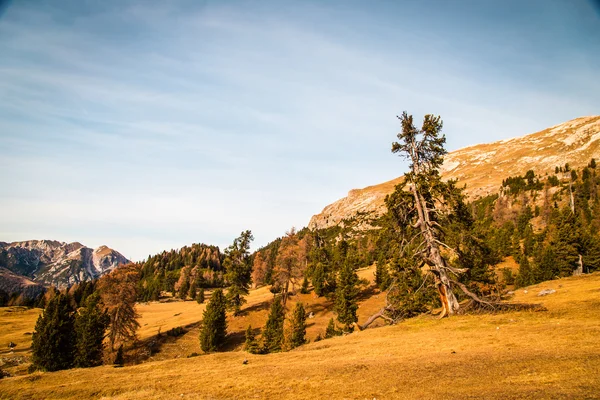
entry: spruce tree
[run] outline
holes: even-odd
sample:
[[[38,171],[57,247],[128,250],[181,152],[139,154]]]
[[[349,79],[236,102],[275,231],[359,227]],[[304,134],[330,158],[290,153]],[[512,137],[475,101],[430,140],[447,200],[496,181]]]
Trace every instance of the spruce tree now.
[[[347,262],[342,268],[339,275],[339,280],[335,295],[335,310],[337,314],[337,320],[346,326],[346,330],[351,330],[351,325],[357,321],[357,300],[358,290],[357,286],[358,282],[358,277],[352,267]]]
[[[116,355],[113,364],[118,367],[123,367],[124,365],[124,357],[123,344],[121,344],[118,349],[116,353]]]
[[[226,271],[225,278],[229,285],[227,296],[227,307],[233,311],[234,315],[239,314],[241,307],[245,302],[244,296],[248,294],[250,285],[252,281],[252,263],[250,251],[250,242],[254,239],[250,230],[241,233],[240,237],[236,238],[233,244],[225,250],[226,257],[223,264]]]
[[[306,343],[306,313],[302,303],[298,302],[294,310],[291,322],[291,334],[289,346],[290,348],[294,348],[302,345]]]
[[[70,300],[67,295],[59,294],[51,299],[43,313],[38,319],[36,325],[32,338],[32,360],[34,367],[48,371],[54,371],[71,368],[73,367],[75,350],[74,314],[70,304]]]
[[[308,294],[309,292],[308,285],[309,287],[309,282],[307,277],[305,275],[302,283],[301,290],[300,292],[303,294]]]
[[[77,315],[75,319],[76,345],[75,366],[83,368],[98,366],[102,364],[103,348],[103,342],[110,319],[106,312],[102,311],[99,303],[100,299],[99,294],[93,294],[85,299],[85,306]]]
[[[281,297],[277,296],[274,300],[271,306],[270,311],[263,335],[264,339],[264,351],[265,353],[281,351],[284,337],[284,331],[285,311],[281,301]]]
[[[313,275],[312,281],[315,294],[320,297],[325,294],[325,269],[323,263],[318,263],[315,268]]]
[[[204,288],[200,288],[196,297],[196,301],[200,304],[204,303],[205,299],[205,295]]]
[[[256,337],[251,326],[252,325],[249,325],[246,331],[245,336],[245,350],[250,353],[253,354],[258,354],[260,351],[259,345],[256,339]]]
[[[532,270],[527,256],[521,254],[519,265],[519,271],[517,276],[515,280],[516,287],[523,287],[531,285],[535,283],[534,275]]]
[[[325,336],[325,338],[330,338],[335,336],[339,336],[341,333],[340,331],[336,329],[335,323],[333,318],[331,318],[326,329]]]
[[[227,332],[226,309],[226,303],[222,289],[216,289],[213,293],[209,302],[203,314],[202,327],[200,335],[200,339],[201,349],[205,352],[212,352],[217,350],[224,344]]]

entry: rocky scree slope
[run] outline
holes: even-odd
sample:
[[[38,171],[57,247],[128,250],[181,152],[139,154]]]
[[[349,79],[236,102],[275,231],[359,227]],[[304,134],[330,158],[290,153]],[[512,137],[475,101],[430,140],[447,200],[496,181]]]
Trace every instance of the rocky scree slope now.
[[[600,158],[600,116],[590,116],[575,119],[526,136],[503,140],[487,144],[479,144],[451,152],[446,155],[441,171],[444,179],[457,179],[460,185],[466,185],[466,195],[472,199],[496,193],[501,186],[502,180],[510,176],[522,175],[530,169],[541,175],[554,172],[555,167],[569,163],[571,167],[578,168],[586,166],[592,158]],[[400,177],[384,183],[350,191],[347,196],[325,207],[321,213],[313,216],[309,223],[309,229],[321,229],[337,225],[360,216],[365,216],[360,220],[366,225],[369,217],[378,217],[386,211],[384,201],[387,194],[393,192],[394,188],[403,179]]]
[[[118,252],[105,246],[101,246],[96,249],[92,249],[77,242],[67,243],[50,240],[32,240],[28,241],[8,243],[0,242],[0,266],[14,273],[28,278],[32,281],[46,286],[52,285],[61,288],[80,282],[97,278],[111,271],[118,266],[130,262]]]

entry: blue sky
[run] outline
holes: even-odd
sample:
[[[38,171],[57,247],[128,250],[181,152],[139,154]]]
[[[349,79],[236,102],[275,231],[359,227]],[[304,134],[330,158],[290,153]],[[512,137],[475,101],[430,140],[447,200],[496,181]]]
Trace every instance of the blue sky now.
[[[352,189],[379,183],[401,175],[407,166],[389,151],[399,127],[395,116],[406,110],[419,118],[428,112],[443,116],[449,149],[531,133],[573,118],[600,113],[600,8],[590,1],[342,1],[242,1],[65,1],[19,0],[4,4],[0,23],[0,240],[52,239],[81,242],[89,246],[107,245],[134,259],[195,242],[227,246],[242,230],[251,229],[255,235],[255,248],[283,234],[290,226],[305,227],[311,216]]]

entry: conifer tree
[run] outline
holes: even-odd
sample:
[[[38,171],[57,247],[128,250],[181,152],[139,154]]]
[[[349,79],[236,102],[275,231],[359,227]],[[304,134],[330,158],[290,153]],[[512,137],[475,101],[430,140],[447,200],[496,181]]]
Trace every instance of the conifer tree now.
[[[332,337],[341,335],[341,332],[337,329],[333,318],[331,318],[326,329],[325,336],[325,338],[330,338]]]
[[[200,339],[201,349],[205,352],[211,352],[216,351],[224,344],[227,333],[226,308],[226,301],[222,289],[216,289],[213,293],[209,302],[203,314],[202,327],[200,335]]]
[[[103,342],[110,319],[106,312],[101,310],[100,303],[100,298],[98,294],[93,294],[85,299],[85,307],[77,314],[75,320],[76,344],[75,367],[84,368],[98,366],[102,364],[103,348]]]
[[[274,300],[271,306],[270,311],[263,335],[264,341],[264,351],[265,353],[281,351],[284,337],[284,331],[285,311],[280,296],[277,296]]]
[[[304,307],[302,303],[298,302],[294,310],[291,322],[291,333],[289,347],[294,348],[302,345],[306,343],[306,313]]]
[[[527,256],[521,254],[519,265],[519,271],[517,276],[515,280],[516,287],[523,287],[531,285],[535,283],[535,279]]]
[[[113,364],[118,367],[123,367],[124,365],[124,357],[123,344],[121,344],[118,349],[116,353],[116,355]]]
[[[234,240],[234,243],[225,250],[226,257],[224,262],[224,266],[226,271],[225,278],[229,285],[227,296],[227,306],[236,316],[240,311],[241,307],[245,302],[244,296],[248,294],[252,279],[252,263],[250,251],[250,242],[254,239],[250,230],[245,230],[239,237]]]
[[[351,330],[350,326],[357,321],[357,300],[358,290],[357,286],[358,282],[358,277],[352,267],[347,262],[341,270],[339,275],[339,279],[336,290],[335,297],[335,310],[337,314],[337,320],[346,326],[346,330]]]
[[[192,300],[196,300],[197,286],[196,280],[193,280],[191,284],[190,285],[189,292],[189,296]]]
[[[245,350],[250,353],[253,354],[258,354],[260,351],[259,345],[251,325],[249,325],[246,331],[245,336]]]
[[[35,329],[32,338],[32,350],[33,354],[32,359],[33,365],[37,368],[48,371],[54,371],[71,368],[73,368],[75,349],[74,313],[70,304],[70,300],[67,295],[59,294],[49,301],[46,308],[37,321]]]
[[[316,266],[313,273],[312,284],[313,282],[314,293],[319,297],[325,294],[325,272],[324,265],[319,262]]]
[[[200,304],[204,303],[205,299],[205,295],[204,288],[200,288],[196,297],[196,301]]]
[[[308,294],[309,292],[308,285],[309,287],[309,282],[307,277],[305,275],[304,277],[301,288],[301,293],[304,294]]]

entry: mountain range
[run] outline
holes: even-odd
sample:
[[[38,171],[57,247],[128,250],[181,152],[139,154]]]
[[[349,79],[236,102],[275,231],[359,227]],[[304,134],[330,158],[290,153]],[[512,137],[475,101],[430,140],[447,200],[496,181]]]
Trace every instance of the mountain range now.
[[[12,243],[0,242],[0,278],[6,282],[10,277],[14,283],[15,276],[9,274],[8,272],[28,279],[21,282],[25,287],[34,284],[63,288],[84,281],[95,279],[111,271],[118,266],[130,262],[122,254],[105,246],[101,246],[95,249],[89,248],[78,242],[68,243],[51,240],[32,240]]]
[[[441,171],[443,179],[456,179],[460,185],[466,185],[465,192],[470,199],[474,199],[498,192],[503,180],[510,176],[524,175],[531,168],[537,175],[554,174],[556,167],[563,166],[567,163],[574,168],[585,167],[593,157],[600,158],[600,116],[589,116],[575,119],[529,135],[490,143],[471,146],[448,153],[445,157]],[[325,207],[322,212],[312,217],[309,223],[309,229],[321,229],[337,225],[361,216],[366,217],[354,222],[367,224],[369,219],[382,215],[386,210],[384,201],[386,196],[393,192],[396,185],[402,181],[403,177],[399,177],[390,181],[360,189],[351,190],[347,196]]]

